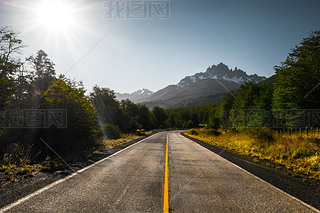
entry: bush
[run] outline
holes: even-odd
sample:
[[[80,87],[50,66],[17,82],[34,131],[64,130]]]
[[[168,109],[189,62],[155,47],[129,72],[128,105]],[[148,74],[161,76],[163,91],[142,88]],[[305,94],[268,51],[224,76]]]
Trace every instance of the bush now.
[[[192,135],[198,135],[198,132],[194,129],[192,129],[188,132]]]
[[[142,136],[146,135],[145,132],[145,130],[143,129],[137,129],[135,132],[135,134],[139,136]]]
[[[300,158],[309,157],[315,154],[315,151],[314,150],[306,149],[298,149],[294,151],[292,155],[292,158],[296,159]]]
[[[209,120],[208,124],[207,122],[207,128],[212,129],[218,130],[220,128],[221,124],[221,119],[216,117],[211,117]]]
[[[225,129],[225,133],[226,132],[230,134],[237,134],[240,132],[235,128],[227,128],[229,129]]]
[[[183,122],[182,127],[186,129],[194,127],[194,125],[192,121],[193,120],[188,120],[187,122],[185,121]]]
[[[206,132],[206,133],[210,135],[219,136],[221,134],[218,130],[210,128],[211,129],[207,129]]]
[[[262,144],[273,144],[271,143],[275,142],[274,133],[272,130],[265,128],[260,128],[262,129],[251,130],[251,134],[253,135],[254,139],[256,139],[257,143]]]
[[[107,123],[103,125],[102,130],[103,134],[106,139],[117,139],[121,137],[120,132],[120,131],[119,127],[114,125],[110,123]]]

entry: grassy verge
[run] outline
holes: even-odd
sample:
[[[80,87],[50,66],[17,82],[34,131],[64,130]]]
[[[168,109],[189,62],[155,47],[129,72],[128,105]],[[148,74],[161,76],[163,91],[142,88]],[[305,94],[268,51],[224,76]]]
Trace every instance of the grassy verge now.
[[[145,132],[143,135],[131,134],[121,134],[121,138],[117,139],[107,140],[106,139],[102,140],[101,144],[98,144],[98,146],[93,148],[94,149],[94,153],[98,153],[102,151],[104,151],[110,149],[116,148],[120,145],[127,142],[146,136],[151,135],[152,133],[150,130],[149,132]]]
[[[279,133],[268,129],[246,130],[238,132],[230,130],[211,131],[204,129],[200,129],[198,130],[192,130],[185,134],[189,136],[215,146],[226,149],[237,154],[251,157],[255,161],[264,161],[269,166],[274,166],[277,168],[283,168],[294,176],[301,176],[305,178],[310,178],[316,180],[320,180],[320,157],[319,153],[320,147],[320,136],[316,133],[310,133],[306,135],[298,133]]]
[[[13,161],[8,161],[5,163],[1,163],[0,166],[0,183],[6,182],[7,183],[13,182],[20,181],[26,178],[29,178],[34,176],[40,172],[51,172],[63,167],[63,165],[60,161],[56,159],[51,159],[48,155],[45,160],[41,161],[41,163],[38,162],[26,161],[21,162],[12,160]],[[8,152],[7,155],[9,155]]]

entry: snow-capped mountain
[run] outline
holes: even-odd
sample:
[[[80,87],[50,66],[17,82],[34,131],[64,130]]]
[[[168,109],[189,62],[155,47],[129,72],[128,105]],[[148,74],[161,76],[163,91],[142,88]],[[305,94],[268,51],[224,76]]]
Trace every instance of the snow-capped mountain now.
[[[182,79],[176,86],[183,87],[190,85],[190,84],[198,82],[205,79],[213,79],[231,81],[239,84],[243,84],[246,82],[254,81],[252,82],[258,83],[266,79],[265,77],[256,75],[257,74],[251,75],[247,75],[246,72],[242,71],[243,70],[237,68],[236,66],[234,70],[228,68],[228,66],[222,63],[221,63],[217,65],[213,65],[206,70],[206,72],[201,72],[191,76],[188,76]]]
[[[252,81],[258,83],[265,80],[265,77],[256,75],[248,75],[243,71],[236,67],[235,70],[229,69],[227,65],[220,63],[220,64],[211,66],[204,72],[197,73],[194,75],[185,77],[177,84],[168,86],[156,92],[142,101],[141,102],[151,108],[155,106],[160,106],[165,108],[169,108],[187,106],[205,104],[221,101],[226,94],[233,90],[236,90],[240,88],[241,84]]]
[[[146,89],[140,89],[142,90],[138,90],[133,93],[130,94],[133,95],[138,95],[149,96],[153,94],[154,92],[150,90]]]
[[[132,93],[117,93],[115,94],[117,99],[121,101],[122,100],[128,99],[135,103],[139,102],[143,102],[144,101],[152,95],[155,93],[148,89],[140,89],[142,90],[138,90]]]
[[[174,85],[170,85],[156,92],[155,93],[147,89],[142,89],[132,93],[123,93],[125,94],[116,93],[116,99],[121,100],[128,99],[136,103],[141,103],[146,105],[150,108],[157,106],[168,108],[197,105],[206,104],[223,100],[224,96],[231,91],[239,89],[241,85],[247,82],[253,82],[258,83],[267,79],[266,77],[255,75],[249,75],[245,72],[237,67],[233,70],[221,62],[220,64],[211,66],[204,72],[197,73],[191,76],[188,76],[184,78],[178,83]]]

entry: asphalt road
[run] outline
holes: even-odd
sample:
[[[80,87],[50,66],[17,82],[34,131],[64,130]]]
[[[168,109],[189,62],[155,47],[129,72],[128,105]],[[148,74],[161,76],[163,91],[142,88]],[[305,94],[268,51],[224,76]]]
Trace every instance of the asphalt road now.
[[[263,181],[194,142],[182,136],[177,132],[162,132],[151,136],[111,156],[67,179],[54,184],[26,198],[21,202],[7,206],[7,212],[163,212],[166,150],[167,134],[169,139],[168,145],[169,195],[170,212],[314,212],[314,210],[300,201],[284,193],[267,183]]]

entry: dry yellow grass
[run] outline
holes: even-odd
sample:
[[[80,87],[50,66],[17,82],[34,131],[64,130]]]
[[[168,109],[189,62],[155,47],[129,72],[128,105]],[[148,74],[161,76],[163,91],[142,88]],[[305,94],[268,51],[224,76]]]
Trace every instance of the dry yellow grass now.
[[[320,136],[316,133],[312,133],[307,135],[298,133],[284,133],[280,134],[274,131],[266,129],[243,131],[238,132],[224,131],[220,131],[221,135],[217,136],[211,134],[204,129],[196,130],[198,135],[187,133],[188,136],[198,139],[209,144],[224,148],[241,155],[250,156],[254,161],[265,160],[279,167],[286,168],[293,175],[298,175],[311,178],[316,180],[320,180],[320,157],[319,153],[320,147]]]
[[[135,134],[123,134],[122,133],[121,138],[117,139],[109,140],[104,139],[102,142],[102,145],[106,148],[115,148],[121,144],[135,139],[143,137],[144,136],[139,136]],[[152,133],[150,132],[146,132],[145,135],[149,135]]]

